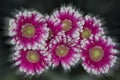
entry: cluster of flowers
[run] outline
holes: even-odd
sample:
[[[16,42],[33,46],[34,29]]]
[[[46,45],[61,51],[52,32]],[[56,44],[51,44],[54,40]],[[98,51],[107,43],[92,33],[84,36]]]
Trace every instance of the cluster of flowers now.
[[[82,16],[82,14],[78,11],[70,6],[64,6],[59,9],[53,12],[52,15],[48,16],[48,15],[44,16],[40,13],[36,11],[30,11],[26,10],[19,12],[15,16],[15,18],[10,19],[9,22],[9,35],[12,39],[11,42],[14,46],[15,53],[12,55],[12,59],[14,63],[18,68],[21,71],[27,75],[31,75],[40,74],[45,70],[47,70],[51,67],[52,68],[56,67],[60,65],[62,66],[64,70],[70,70],[70,68],[74,66],[80,62],[85,70],[89,73],[96,74],[94,75],[108,73],[108,72],[114,65],[116,61],[116,55],[118,52],[116,48],[116,43],[114,43],[110,37],[105,36],[105,33],[102,27],[101,28],[102,24],[101,21],[95,17],[90,16],[88,15]]]

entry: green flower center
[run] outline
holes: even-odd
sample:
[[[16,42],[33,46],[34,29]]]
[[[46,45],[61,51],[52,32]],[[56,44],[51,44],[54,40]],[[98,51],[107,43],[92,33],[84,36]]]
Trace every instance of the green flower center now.
[[[69,48],[63,45],[59,45],[58,47],[57,45],[56,51],[56,55],[60,57],[65,57],[69,52]]]
[[[97,46],[94,47],[89,50],[89,55],[92,61],[97,62],[101,61],[104,55],[103,49],[101,47]]]
[[[88,39],[91,35],[91,30],[87,28],[84,28],[82,34],[81,34],[83,38],[84,38]]]
[[[27,51],[26,59],[31,63],[37,63],[38,62],[40,58],[38,53],[37,52],[37,51],[30,50],[32,51]]]
[[[71,20],[66,19],[62,21],[63,26],[62,30],[66,31],[64,32],[70,31],[71,27],[72,29],[72,24]]]
[[[23,26],[21,30],[22,34],[23,37],[28,38],[32,38],[35,34],[36,29],[35,28],[33,25],[27,24]]]

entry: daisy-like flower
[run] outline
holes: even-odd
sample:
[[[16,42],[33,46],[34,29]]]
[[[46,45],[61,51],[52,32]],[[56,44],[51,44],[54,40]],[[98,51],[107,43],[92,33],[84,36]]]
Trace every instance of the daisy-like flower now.
[[[90,41],[84,41],[87,43],[82,44],[81,47],[81,53],[82,65],[87,72],[89,73],[96,74],[96,75],[99,74],[104,74],[109,72],[107,71],[109,71],[111,67],[113,67],[116,61],[116,56],[117,52],[116,45],[114,42],[113,43],[111,38],[107,38],[104,36],[101,37],[95,36],[94,37],[89,40]]]
[[[60,21],[54,17],[52,16],[46,16],[46,20],[47,26],[49,29],[49,30],[48,42],[54,37],[55,37],[58,32],[61,31],[61,26],[60,28],[61,24]]]
[[[41,14],[35,11],[28,11],[24,10],[23,12],[19,12],[14,19],[10,19],[9,22],[9,34],[12,38],[11,43],[16,45],[16,47],[14,47],[18,50],[19,49],[36,49],[38,48],[43,49],[45,45],[45,41],[47,40],[48,36],[49,29],[47,28],[47,24],[45,22],[44,16]]]
[[[31,75],[40,74],[45,70],[48,69],[51,64],[51,60],[50,62],[51,58],[51,55],[49,54],[48,53],[46,50],[30,50],[32,49],[28,50],[23,50],[23,49],[16,51],[13,55],[13,60],[14,60],[16,67],[17,65],[19,70],[27,75]]]
[[[61,32],[60,32],[51,40],[49,44],[49,49],[48,47],[50,54],[51,52],[52,58],[51,62],[52,60],[52,67],[55,67],[61,64],[65,71],[66,70],[67,70],[71,68],[71,66],[74,66],[79,61],[80,57],[80,55],[78,51],[80,50],[77,48],[77,44],[75,42],[70,36],[66,35],[65,34],[62,30]]]
[[[64,7],[66,6],[62,7],[61,6],[60,10],[56,10],[53,14],[53,17],[57,19],[58,21],[58,23],[59,21],[61,25],[62,26],[58,25],[60,28],[60,30],[62,30],[67,34],[68,34],[72,37],[77,39],[77,37],[78,39],[80,35],[79,34],[82,30],[84,24],[84,20],[82,19],[82,15],[76,10],[74,9],[70,6]]]
[[[100,21],[101,20],[96,19],[96,17],[92,17],[88,15],[87,14],[84,18],[83,32],[82,30],[80,37],[81,35],[81,39],[86,38],[84,39],[88,39],[95,35],[96,35],[100,36],[104,34],[104,32],[101,26],[102,25]]]

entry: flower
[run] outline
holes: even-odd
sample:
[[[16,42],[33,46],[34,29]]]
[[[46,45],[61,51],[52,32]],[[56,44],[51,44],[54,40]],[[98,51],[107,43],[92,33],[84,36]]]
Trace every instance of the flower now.
[[[100,36],[104,34],[103,28],[101,27],[102,23],[101,24],[100,20],[96,19],[96,17],[92,17],[88,15],[87,14],[84,18],[83,32],[82,30],[80,37],[81,35],[81,39],[85,39],[83,38],[88,39],[93,36],[96,35]]]
[[[47,43],[45,43],[48,37],[49,28],[48,30],[47,25],[45,22],[44,16],[41,14],[35,11],[28,11],[24,10],[23,12],[18,12],[20,13],[15,15],[17,16],[13,19],[10,19],[9,22],[9,34],[12,38],[11,43],[14,44],[15,44],[15,49],[36,49],[38,48],[43,49],[46,44]]]
[[[41,74],[44,70],[48,69],[51,64],[51,60],[50,62],[51,58],[51,55],[47,53],[49,52],[45,50],[31,50],[33,49],[27,50],[29,49],[25,50],[22,49],[17,51],[13,54],[13,59],[16,66],[18,66],[19,70],[24,73],[26,73],[26,75],[30,75]]]
[[[84,23],[84,21],[82,17],[82,13],[81,15],[77,10],[74,9],[70,6],[65,6],[67,7],[64,6],[59,9],[61,10],[58,10],[54,11],[52,16],[55,18],[56,18],[57,21],[61,23],[61,25],[57,25],[60,27],[60,30],[63,30],[65,33],[66,34],[70,35],[70,37],[78,39],[80,35],[79,34],[82,30]]]
[[[65,71],[66,70],[67,70],[71,68],[71,66],[73,66],[78,63],[78,62],[80,59],[79,49],[77,47],[76,41],[69,36],[70,35],[64,35],[66,34],[62,31],[58,33],[50,42],[48,46],[48,49],[50,53],[52,56],[52,61],[51,59],[52,63],[52,66],[53,68],[61,64]]]
[[[61,26],[60,28],[61,25],[59,20],[52,16],[46,16],[46,20],[47,26],[49,29],[49,30],[48,42],[54,37],[55,37],[58,32],[61,31]]]
[[[107,71],[109,71],[111,67],[113,67],[116,61],[116,56],[117,52],[116,45],[113,41],[112,43],[112,39],[110,37],[108,38],[104,36],[101,37],[95,36],[89,40],[83,42],[87,42],[81,45],[81,53],[82,65],[84,68],[88,73],[97,74],[104,74],[109,72]]]

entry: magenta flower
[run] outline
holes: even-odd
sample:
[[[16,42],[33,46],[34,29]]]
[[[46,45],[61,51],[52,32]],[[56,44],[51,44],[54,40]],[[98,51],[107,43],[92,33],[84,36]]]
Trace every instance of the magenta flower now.
[[[10,19],[9,22],[9,26],[10,26],[9,30],[9,34],[12,38],[12,39],[11,43],[17,45],[14,47],[18,50],[19,49],[36,49],[38,48],[43,49],[46,43],[44,42],[47,40],[48,36],[49,29],[47,27],[47,23],[46,25],[45,20],[43,16],[44,15],[42,15],[35,11],[26,11],[26,10],[23,12],[18,12],[20,13],[16,15],[15,19]]]
[[[58,32],[61,31],[61,27],[60,27],[61,25],[60,21],[52,16],[46,16],[46,20],[47,26],[49,29],[49,30],[48,42],[54,37],[55,37]]]
[[[104,32],[101,26],[101,24],[100,20],[96,19],[96,17],[92,17],[87,15],[84,17],[84,23],[85,21],[83,28],[83,32],[81,32],[81,38],[83,39],[84,38],[88,39],[93,36],[96,35],[100,36],[104,34]]]
[[[74,38],[78,39],[80,35],[79,34],[82,30],[84,24],[84,20],[82,19],[82,15],[77,11],[71,7],[69,6],[65,7],[61,7],[60,10],[56,10],[53,14],[53,17],[56,18],[57,21],[61,23],[61,27],[60,25],[57,26],[61,28],[58,29],[62,30],[67,34]]]
[[[51,40],[49,44],[49,49],[48,47],[50,54],[51,52],[52,58],[51,62],[52,60],[52,67],[55,67],[61,64],[64,69],[67,70],[71,68],[69,67],[76,65],[80,58],[79,49],[78,50],[77,45],[75,41],[70,36],[66,35],[65,34],[62,30],[61,32],[60,32]]]
[[[13,55],[13,59],[15,63],[16,66],[18,66],[19,70],[24,73],[26,73],[26,75],[30,75],[41,74],[44,70],[48,69],[48,68],[51,64],[51,60],[50,62],[51,58],[51,56],[52,55],[48,54],[48,52],[44,50],[40,51],[42,50],[24,50],[23,49],[16,51]]]
[[[101,74],[108,73],[108,71],[109,71],[111,67],[113,67],[116,61],[116,56],[117,50],[115,49],[116,45],[117,44],[113,43],[111,38],[106,38],[105,36],[101,37],[95,36],[88,41],[82,45],[81,46],[81,51],[82,51],[81,53],[82,65],[84,68],[88,73],[97,74]]]

